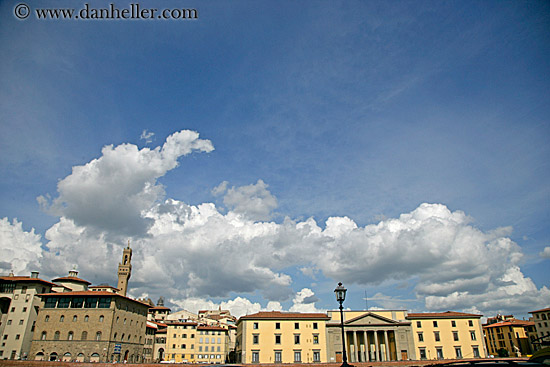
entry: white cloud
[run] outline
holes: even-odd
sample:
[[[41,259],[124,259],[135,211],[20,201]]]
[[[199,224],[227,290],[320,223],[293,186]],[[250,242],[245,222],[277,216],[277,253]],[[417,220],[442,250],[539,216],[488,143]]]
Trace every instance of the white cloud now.
[[[102,148],[102,156],[84,165],[73,167],[72,173],[58,183],[59,196],[50,203],[45,197],[38,197],[39,202],[52,213],[72,219],[77,225],[94,227],[98,229],[129,235],[144,235],[152,222],[142,216],[142,212],[148,210],[160,199],[164,198],[164,188],[155,181],[178,165],[178,158],[195,150],[209,152],[214,149],[210,141],[198,138],[199,134],[193,131],[183,130],[169,136],[163,146],[154,149],[144,148],[140,150],[134,144],[124,144],[114,147],[110,145]]]
[[[152,142],[152,139],[155,134],[153,132],[149,132],[145,129],[144,131],[143,129],[141,136],[140,135],[140,140],[145,140],[146,144],[148,144]]]
[[[237,188],[233,187],[228,190],[224,197],[224,203],[228,208],[230,210],[236,213],[241,214],[252,220],[270,220],[272,211],[277,208],[277,200],[267,189],[268,185],[259,179],[256,184],[238,187]],[[223,183],[215,189],[215,192],[226,191],[227,184]]]
[[[550,246],[546,246],[543,251],[540,252],[539,256],[546,259],[550,259]]]
[[[15,275],[30,275],[30,272],[39,269],[39,262],[42,258],[41,239],[40,235],[34,233],[34,228],[29,232],[24,231],[22,227],[22,223],[14,219],[11,224],[7,217],[0,219],[0,253],[2,254],[0,262],[0,274],[7,275],[12,269]]]
[[[295,270],[316,278],[327,277],[349,284],[374,285],[390,280],[404,280],[413,285],[417,298],[424,299],[429,310],[468,309],[474,307],[491,314],[504,304],[511,310],[537,308],[540,302],[550,303],[549,292],[545,286],[539,289],[520,270],[523,254],[520,247],[510,239],[511,228],[500,228],[485,232],[475,227],[471,218],[461,211],[452,211],[443,204],[423,204],[409,213],[360,228],[350,217],[329,217],[323,229],[312,217],[300,222],[287,217],[280,223],[267,220],[278,203],[262,179],[249,186],[229,187],[225,181],[212,191],[214,195],[223,195],[227,212],[210,203],[191,205],[172,199],[161,200],[165,191],[155,180],[177,165],[177,158],[194,150],[211,151],[213,147],[209,141],[199,139],[196,132],[183,131],[169,136],[162,148],[138,150],[135,145],[106,146],[101,157],[77,168],[58,184],[59,195],[50,206],[62,214],[59,222],[46,231],[47,251],[43,251],[42,271],[53,276],[63,275],[76,261],[82,276],[95,283],[115,279],[117,264],[130,233],[136,235],[132,241],[134,252],[131,294],[149,294],[154,298],[162,295],[183,307],[181,302],[259,293],[273,307],[281,307],[281,302],[293,300],[292,310],[314,310],[317,298],[308,287],[295,294],[291,273]],[[259,306],[236,297],[230,305],[241,312],[256,312]],[[32,233],[26,235],[15,222],[10,226],[19,228],[19,235],[38,243],[40,238]],[[32,250],[40,256],[39,246]]]

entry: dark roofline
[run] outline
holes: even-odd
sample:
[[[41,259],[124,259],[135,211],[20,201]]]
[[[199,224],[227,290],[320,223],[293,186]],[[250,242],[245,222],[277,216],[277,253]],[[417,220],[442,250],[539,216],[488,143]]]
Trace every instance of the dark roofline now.
[[[54,286],[58,286],[58,285],[40,278],[33,278],[29,276],[2,276],[1,275],[0,280],[6,281],[17,282],[37,283],[46,284],[53,287]]]
[[[87,296],[92,297],[104,296],[107,297],[116,297],[131,301],[145,307],[149,308],[150,306],[139,301],[122,295],[117,293],[110,292],[104,291],[72,291],[70,292],[57,292],[49,293],[37,294],[37,296],[42,297],[70,297],[68,296],[85,297]]]
[[[85,283],[83,284],[91,285],[92,283],[86,280],[77,277],[67,276],[63,276],[65,277],[60,277],[52,280],[52,282],[54,282],[59,281],[57,282],[70,281],[80,283]]]

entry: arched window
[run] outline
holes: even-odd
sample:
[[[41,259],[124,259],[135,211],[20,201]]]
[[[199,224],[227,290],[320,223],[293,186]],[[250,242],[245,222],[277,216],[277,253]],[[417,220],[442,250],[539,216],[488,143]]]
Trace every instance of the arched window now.
[[[100,315],[99,320],[99,322],[103,322],[104,320],[104,316],[102,315]]]
[[[98,353],[95,353],[91,354],[90,358],[90,362],[99,362],[99,357],[100,357]]]
[[[99,330],[96,334],[96,341],[100,341],[101,339],[101,334],[102,334]]]
[[[71,353],[67,352],[63,355],[62,361],[66,362],[70,362],[71,360]]]
[[[116,340],[117,335],[116,331],[113,336],[113,340]]]
[[[85,315],[84,320],[84,322],[88,322],[89,320],[89,316],[87,315]]]
[[[81,335],[81,340],[87,340],[87,331],[83,331]]]
[[[124,338],[125,334],[123,333],[121,337],[121,341],[124,341]]]
[[[125,325],[127,321],[126,317],[123,322],[124,326]]]
[[[47,336],[47,332],[45,331],[43,331],[41,335],[41,340],[46,340]]]
[[[60,331],[56,331],[54,334],[54,340],[59,340],[60,338]]]
[[[127,340],[130,341],[131,336],[132,335],[128,334]]]
[[[120,318],[117,316],[116,321],[116,323],[118,323]]]
[[[60,322],[64,322],[64,315],[61,315],[60,318],[59,322],[60,320]]]
[[[71,331],[69,331],[68,334],[68,340],[73,340],[74,333]]]
[[[74,315],[73,318],[72,322],[73,320],[73,322],[77,322],[77,315]]]
[[[49,322],[50,317],[51,316],[47,315],[45,317],[45,322]]]

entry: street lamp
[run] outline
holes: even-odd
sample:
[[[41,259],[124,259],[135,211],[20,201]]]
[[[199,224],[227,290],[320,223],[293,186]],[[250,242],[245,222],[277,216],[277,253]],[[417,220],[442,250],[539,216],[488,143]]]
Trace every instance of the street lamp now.
[[[334,290],[336,299],[339,303],[340,314],[341,318],[341,325],[343,352],[343,363],[340,367],[352,367],[354,366],[347,364],[346,346],[344,326],[343,317],[343,303],[345,299],[347,289],[343,286],[341,282],[339,282],[338,287]]]

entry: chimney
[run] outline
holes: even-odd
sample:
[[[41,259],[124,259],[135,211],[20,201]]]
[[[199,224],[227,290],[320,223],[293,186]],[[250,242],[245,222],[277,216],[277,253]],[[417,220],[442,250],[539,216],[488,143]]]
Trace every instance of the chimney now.
[[[31,274],[31,278],[33,278],[37,279],[39,274],[39,272],[37,271],[32,271]]]

